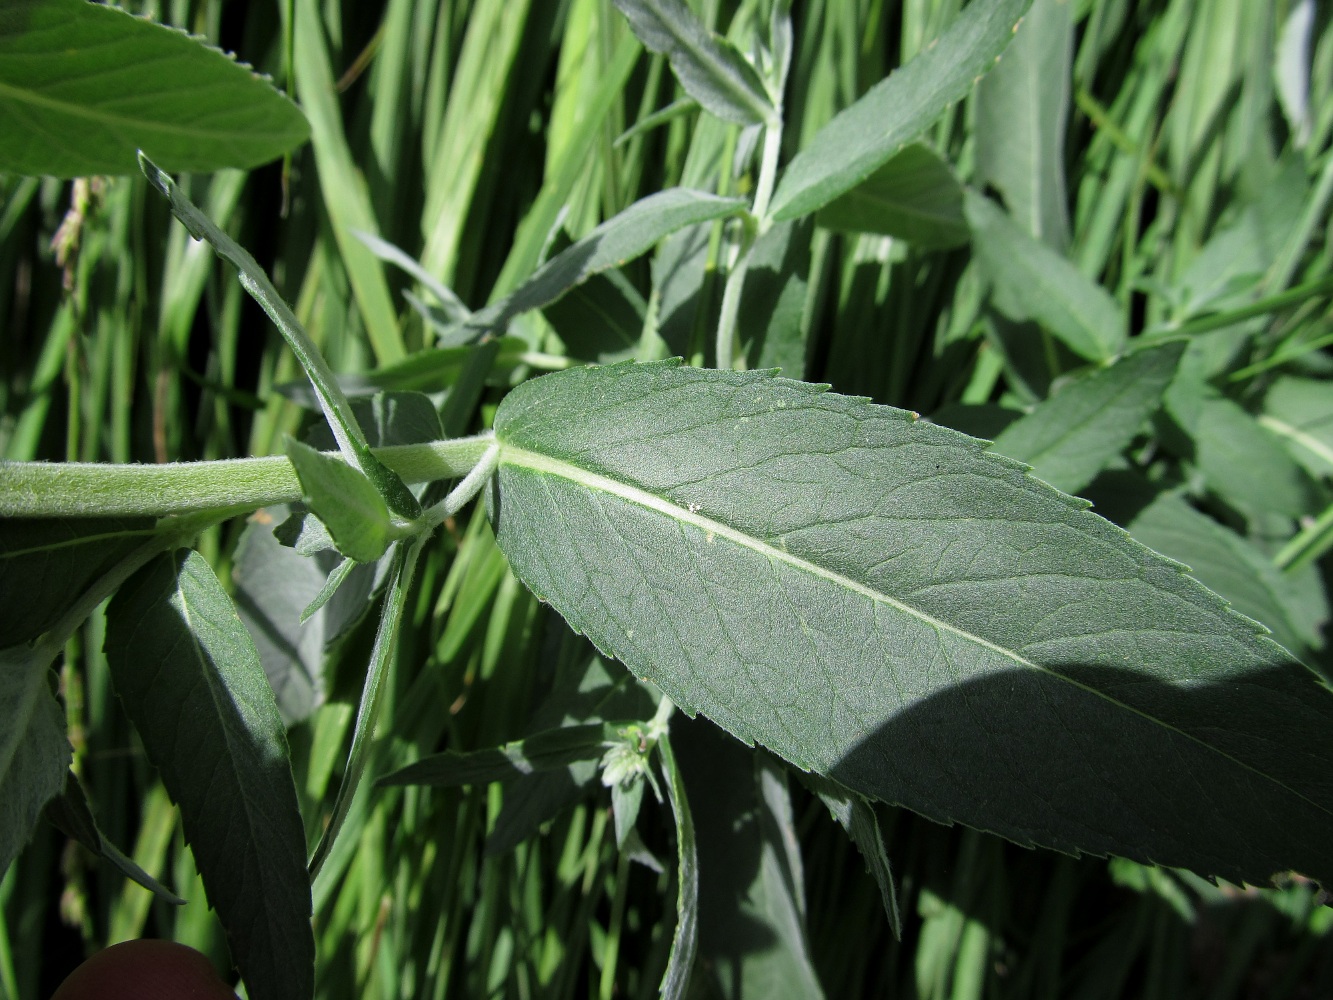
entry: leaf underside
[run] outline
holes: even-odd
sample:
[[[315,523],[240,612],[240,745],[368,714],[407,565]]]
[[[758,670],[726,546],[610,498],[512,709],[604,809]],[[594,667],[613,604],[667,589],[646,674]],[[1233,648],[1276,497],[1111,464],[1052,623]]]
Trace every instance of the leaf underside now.
[[[525,383],[507,396],[494,421],[502,459],[488,497],[499,543],[522,580],[580,631],[691,713],[700,711],[746,742],[760,742],[796,765],[923,814],[1068,852],[1111,853],[1259,885],[1290,869],[1327,882],[1333,874],[1326,830],[1333,815],[1333,696],[1310,672],[1171,562],[972,438],[915,420],[912,414],[759,372],[710,372],[665,363],[571,370]]]

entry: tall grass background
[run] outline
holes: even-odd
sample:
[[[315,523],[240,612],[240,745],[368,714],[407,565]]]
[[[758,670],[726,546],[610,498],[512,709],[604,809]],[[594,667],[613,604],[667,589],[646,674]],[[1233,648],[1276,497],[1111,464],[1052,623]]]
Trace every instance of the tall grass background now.
[[[288,163],[181,179],[190,197],[257,255],[337,371],[357,372],[395,362],[432,341],[402,293],[422,290],[376,258],[352,230],[372,233],[403,249],[474,309],[507,292],[547,255],[558,230],[576,237],[646,194],[680,183],[733,193],[750,182],[724,169],[738,132],[687,111],[650,130],[628,130],[680,97],[662,60],[642,51],[609,0],[182,0],[126,6],[234,51],[297,96],[314,136]],[[819,801],[792,785],[803,860],[810,956],[826,997],[1009,998],[1333,997],[1332,915],[1305,885],[1248,893],[1115,860],[1068,858],[879,809],[905,915],[902,940],[891,935],[876,886]],[[232,276],[186,234],[138,176],[71,183],[0,176],[0,448],[7,459],[145,462],[274,453],[307,413],[275,388],[300,379],[298,367]],[[510,844],[502,788],[371,790],[357,795],[342,842],[314,886],[320,998],[655,997],[674,922],[674,881],[618,852],[606,797],[579,798],[533,834]],[[1215,230],[1272,184],[1283,162],[1322,180],[1308,249],[1286,263],[1285,282],[1327,273],[1328,148],[1333,127],[1333,33],[1326,7],[1316,13],[1311,94],[1303,132],[1281,110],[1274,75],[1288,0],[1068,0],[1075,28],[1064,93],[1032,96],[1049,105],[1065,175],[1050,197],[1072,259],[1111,292],[1140,329],[1170,319],[1170,289]],[[90,949],[140,935],[173,936],[226,963],[226,952],[171,806],[110,691],[97,615],[70,645],[61,676],[77,763],[105,834],[190,902],[173,909],[44,828],[0,884],[0,995],[42,998]],[[558,667],[588,653],[509,573],[481,512],[466,511],[422,560],[371,767],[379,772],[437,747],[483,748],[525,733]],[[929,414],[955,403],[1033,402],[1047,387],[1013,378],[997,354],[963,250],[924,252],[885,237],[813,234],[805,378]],[[784,142],[788,157],[835,113],[934,38],[960,6],[958,0],[798,0]],[[336,787],[370,636],[362,627],[335,649],[329,702],[290,732],[304,814],[316,835]],[[976,159],[975,101],[966,101],[932,129],[929,139],[970,180]],[[720,280],[675,320],[689,361],[706,364]],[[740,40],[767,17],[767,3],[698,0],[702,18]],[[1327,306],[1286,317],[1281,333],[1311,350],[1330,340]],[[453,410],[456,434],[482,426],[507,381],[501,370],[476,400]],[[560,346],[537,318],[525,330],[535,365],[559,366]],[[669,817],[650,802],[641,825],[648,847],[669,860]],[[229,524],[201,542],[224,580],[240,524]],[[627,266],[628,285],[653,309],[651,264]]]

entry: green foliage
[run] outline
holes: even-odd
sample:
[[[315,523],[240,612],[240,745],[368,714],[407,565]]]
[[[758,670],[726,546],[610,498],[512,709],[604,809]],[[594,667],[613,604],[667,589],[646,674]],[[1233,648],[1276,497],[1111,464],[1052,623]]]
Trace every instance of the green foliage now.
[[[1211,997],[1332,993],[1329,825],[1331,760],[1329,329],[1333,29],[1306,4],[988,0],[886,3],[304,0],[263,9],[204,0],[133,6],[147,21],[93,4],[32,0],[0,11],[0,116],[23,109],[0,169],[40,172],[75,155],[139,155],[144,177],[74,181],[0,175],[0,498],[0,995],[43,996],[85,950],[132,936],[171,936],[235,967],[248,997]],[[190,127],[232,114],[247,132],[232,161],[202,136],[183,161],[152,138],[193,98]],[[70,126],[126,107],[146,133]],[[234,50],[292,90],[296,105],[217,50]],[[75,34],[116,25],[125,47],[79,48]],[[288,152],[282,171],[183,173],[265,160]],[[96,59],[113,85],[92,91],[80,68]]]

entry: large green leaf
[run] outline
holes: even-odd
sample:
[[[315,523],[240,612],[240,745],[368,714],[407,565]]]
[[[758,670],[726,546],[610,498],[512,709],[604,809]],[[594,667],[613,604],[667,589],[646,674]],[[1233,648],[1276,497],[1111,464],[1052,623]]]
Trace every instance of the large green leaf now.
[[[583,633],[690,712],[701,711],[746,742],[760,742],[797,765],[942,821],[960,821],[1027,844],[1126,856],[1259,884],[1286,868],[1333,880],[1327,829],[1333,813],[1333,694],[1213,594],[1116,527],[963,434],[914,420],[912,414],[760,373],[709,372],[667,364],[571,370],[524,383],[504,400],[494,420],[502,455],[489,500],[499,543],[521,578]]]
[[[1033,0],[974,0],[937,40],[831,120],[806,145],[783,172],[771,204],[771,215],[778,220],[793,218],[814,211],[856,186],[922,133],[949,107],[970,92],[977,79],[990,69],[1013,37],[1014,29]]]
[[[58,650],[24,645],[0,650],[0,874],[4,873],[29,838],[44,806],[61,791],[71,759],[71,750],[66,735],[64,711],[54,697],[51,664]]]
[[[282,722],[254,646],[207,562],[194,551],[156,559],[125,584],[109,606],[106,651],[116,689],[179,812],[209,899],[227,930],[233,955],[253,1000],[299,1000],[313,995],[314,940],[310,922],[312,903],[306,869],[305,840]]]
[[[305,141],[310,130],[298,107],[244,65],[177,30],[151,23],[115,8],[79,0],[7,0],[0,8],[0,136],[0,171],[68,177],[134,173],[138,148],[173,172],[205,172],[227,167],[253,167],[277,158]]]

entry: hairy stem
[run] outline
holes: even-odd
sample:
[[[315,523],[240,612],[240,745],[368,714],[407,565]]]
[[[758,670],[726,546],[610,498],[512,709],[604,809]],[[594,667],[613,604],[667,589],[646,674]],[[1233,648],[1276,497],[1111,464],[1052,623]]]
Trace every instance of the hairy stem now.
[[[158,465],[83,463],[0,463],[0,517],[159,516],[225,509],[247,510],[301,499],[302,489],[291,462],[284,456]],[[473,437],[373,449],[375,456],[407,482],[423,482],[463,476],[472,470],[494,440],[489,433]]]

